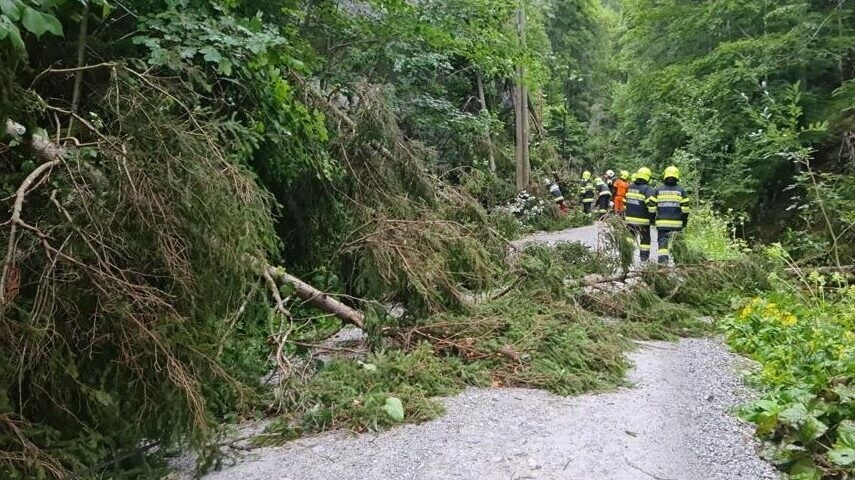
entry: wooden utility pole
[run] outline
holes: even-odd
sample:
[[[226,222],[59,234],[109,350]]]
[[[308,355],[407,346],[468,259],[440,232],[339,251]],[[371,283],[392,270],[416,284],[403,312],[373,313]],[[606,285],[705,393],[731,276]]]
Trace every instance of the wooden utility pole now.
[[[482,76],[480,71],[477,71],[476,75],[478,94],[482,113],[489,118],[489,113],[486,102]],[[488,123],[486,130],[485,138],[488,150],[489,171],[495,173],[496,167],[490,130],[490,126]]]
[[[514,91],[515,123],[515,147],[516,181],[517,190],[523,190],[528,188],[530,178],[529,143],[528,114],[528,92],[524,83],[525,69],[521,63],[516,69],[516,79]],[[525,27],[525,14],[524,5],[520,5],[516,12],[516,23],[519,42],[522,52],[526,50]]]

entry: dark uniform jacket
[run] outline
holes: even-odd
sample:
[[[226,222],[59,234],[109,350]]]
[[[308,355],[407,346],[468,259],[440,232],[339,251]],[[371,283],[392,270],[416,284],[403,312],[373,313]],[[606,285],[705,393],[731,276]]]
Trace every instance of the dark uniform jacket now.
[[[650,225],[652,221],[652,216],[647,203],[649,198],[653,195],[654,190],[646,180],[637,180],[627,190],[626,197],[625,220],[627,224],[638,225]]]
[[[648,199],[647,204],[651,212],[655,212],[655,226],[660,230],[678,230],[684,228],[690,209],[688,195],[683,187],[673,182],[668,182],[655,188],[652,194]]]
[[[594,199],[594,191],[595,193],[593,182],[590,180],[580,180],[580,188],[579,192],[582,203],[593,203]]]

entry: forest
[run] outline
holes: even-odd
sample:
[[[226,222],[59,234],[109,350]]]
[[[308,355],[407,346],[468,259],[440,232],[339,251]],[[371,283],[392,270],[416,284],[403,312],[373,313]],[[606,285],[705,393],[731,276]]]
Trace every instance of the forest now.
[[[87,0],[0,0],[0,195],[3,199],[0,297],[0,479],[167,479],[169,457],[196,451],[198,474],[218,468],[240,451],[229,448],[235,425],[252,418],[271,420],[256,444],[273,445],[327,429],[373,431],[441,416],[439,397],[472,385],[540,388],[565,396],[621,385],[632,340],[723,335],[730,347],[760,365],[749,379],[763,394],[739,411],[766,445],[769,460],[792,479],[853,479],[855,469],[855,3],[843,0]],[[575,205],[581,172],[651,168],[655,177],[674,164],[696,203],[686,229],[674,242],[674,267],[630,269],[634,249],[620,220],[604,221],[608,250],[591,251],[577,244],[515,248],[512,242],[530,233],[586,226],[594,221]],[[317,347],[343,329],[364,331],[370,352],[319,361]],[[565,213],[552,202],[543,178],[558,179],[572,208]],[[635,277],[631,289],[598,288]]]

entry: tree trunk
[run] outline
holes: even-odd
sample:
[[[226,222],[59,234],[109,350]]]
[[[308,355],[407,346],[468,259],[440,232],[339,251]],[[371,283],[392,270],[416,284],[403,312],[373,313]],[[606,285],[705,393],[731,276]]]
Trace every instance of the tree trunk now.
[[[292,285],[295,289],[297,296],[319,309],[334,315],[343,321],[361,329],[365,328],[364,322],[365,316],[363,313],[341,302],[332,296],[315,288],[307,283],[279,268],[267,266],[264,271],[273,278],[281,282]]]
[[[479,99],[481,106],[481,111],[488,117],[490,117],[485,98],[484,87],[481,73],[479,70],[476,74],[477,87]],[[485,137],[488,150],[488,159],[490,172],[495,172],[496,168],[495,159],[491,137],[489,124],[488,124]]]
[[[538,101],[533,101],[533,99],[529,98],[529,110],[535,129],[537,135],[542,138],[545,137],[545,133],[542,122],[542,100],[540,95],[538,95]],[[529,97],[531,96],[529,91]]]
[[[515,147],[516,181],[517,190],[523,190],[528,188],[530,177],[530,165],[528,147],[529,134],[528,130],[528,93],[524,83],[525,69],[521,64],[516,70],[516,79],[514,93],[515,119]],[[524,7],[520,6],[516,12],[517,33],[521,47],[524,51],[526,47],[525,34],[525,16]]]
[[[85,62],[85,49],[88,32],[88,19],[90,7],[90,2],[84,2],[82,16],[79,30],[77,50],[77,63],[76,67],[79,69],[75,74],[72,95],[72,102],[70,110],[71,113],[67,132],[67,136],[72,136],[72,132],[75,116],[78,112],[80,100],[84,70],[82,68]]]

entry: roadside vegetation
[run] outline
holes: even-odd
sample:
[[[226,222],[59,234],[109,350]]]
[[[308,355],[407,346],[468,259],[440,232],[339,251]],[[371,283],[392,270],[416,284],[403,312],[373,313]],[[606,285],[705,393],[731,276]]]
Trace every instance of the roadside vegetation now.
[[[791,478],[808,479],[831,478],[847,478],[855,465],[855,335],[855,290],[841,274],[804,270],[789,278],[773,277],[768,292],[737,302],[738,309],[722,324],[729,343],[738,351],[759,362],[759,369],[752,377],[765,391],[761,399],[743,409],[742,416],[757,425],[758,435],[771,441],[770,458],[791,474]],[[773,247],[771,254],[779,259],[786,254],[778,247]]]

